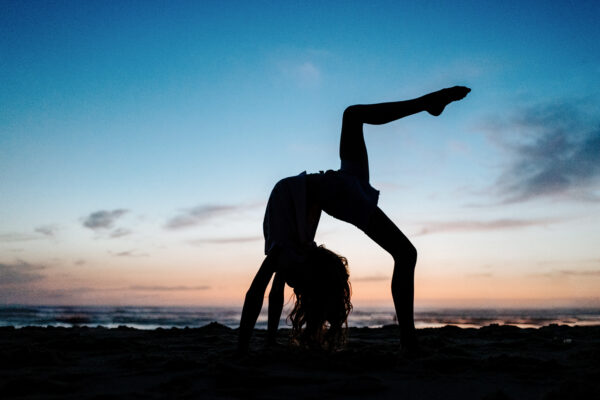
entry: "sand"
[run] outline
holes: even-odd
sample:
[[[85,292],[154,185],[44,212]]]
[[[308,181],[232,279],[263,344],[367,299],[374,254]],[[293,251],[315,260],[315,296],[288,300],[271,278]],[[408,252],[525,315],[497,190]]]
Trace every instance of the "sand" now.
[[[314,399],[335,398],[432,399],[600,399],[600,326],[588,327],[549,326],[538,329],[521,329],[511,326],[490,326],[479,329],[463,329],[451,327],[418,330],[423,353],[416,359],[402,358],[398,353],[397,327],[391,326],[376,329],[352,328],[346,349],[335,353],[309,351],[287,345],[288,330],[281,330],[279,340],[282,344],[272,348],[263,347],[264,331],[255,331],[250,354],[240,359],[234,357],[237,332],[224,326],[214,323],[198,329],[177,329],[145,331],[126,328],[113,329],[76,327],[72,328],[0,328],[0,398],[46,398],[101,399],[121,397],[150,399],[157,398],[246,398],[267,399],[290,398]]]

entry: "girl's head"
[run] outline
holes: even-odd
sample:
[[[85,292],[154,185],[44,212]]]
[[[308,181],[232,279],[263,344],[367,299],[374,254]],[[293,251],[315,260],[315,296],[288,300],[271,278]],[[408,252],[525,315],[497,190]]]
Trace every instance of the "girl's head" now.
[[[307,262],[302,278],[294,288],[296,300],[294,307],[289,316],[292,326],[292,338],[295,342],[306,345],[332,349],[340,346],[345,341],[345,328],[347,328],[347,318],[353,306],[350,301],[351,293],[347,264],[347,260],[322,246],[318,246],[312,250]]]

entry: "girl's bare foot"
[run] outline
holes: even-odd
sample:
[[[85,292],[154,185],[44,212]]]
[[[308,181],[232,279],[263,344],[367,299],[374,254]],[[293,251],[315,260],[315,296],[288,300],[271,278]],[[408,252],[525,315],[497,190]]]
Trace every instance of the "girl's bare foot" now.
[[[410,340],[406,340],[402,341],[400,346],[399,357],[407,359],[412,359],[419,358],[422,352],[420,347],[415,337]]]
[[[433,116],[439,116],[444,110],[449,103],[463,99],[472,89],[462,86],[455,86],[453,87],[444,89],[429,94],[423,97],[425,101],[425,110]]]

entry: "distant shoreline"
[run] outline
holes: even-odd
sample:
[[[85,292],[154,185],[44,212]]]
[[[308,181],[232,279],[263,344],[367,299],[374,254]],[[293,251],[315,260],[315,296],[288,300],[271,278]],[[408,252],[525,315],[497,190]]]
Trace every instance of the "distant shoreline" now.
[[[83,306],[0,306],[0,326],[83,326],[115,328],[121,325],[145,330],[158,328],[185,327],[196,328],[205,326],[214,320],[233,329],[239,325],[241,307],[195,307]],[[575,326],[587,326],[600,325],[600,308],[520,308],[508,308],[504,309],[492,308],[431,308],[415,310],[415,324],[417,328],[432,328],[453,325],[465,328],[470,327],[476,328],[493,324],[518,326],[524,328],[531,327],[535,328],[552,324]],[[395,323],[395,311],[389,307],[356,307],[350,315],[348,321],[350,327],[368,327],[375,328]],[[257,328],[266,328],[267,316],[265,306],[257,324]],[[285,309],[279,326],[283,328],[287,326],[286,317],[287,313]]]
[[[27,325],[23,326],[5,325],[0,325],[0,330],[16,331],[25,330],[79,330],[135,331],[144,332],[161,331],[186,331],[201,330],[209,326],[217,326],[232,330],[237,332],[238,327],[230,327],[222,324],[217,321],[213,321],[201,326],[166,327],[144,328],[138,328],[126,325],[110,326],[79,324],[51,325]],[[444,329],[477,330],[485,329],[504,328],[526,330],[533,330],[563,328],[593,328],[600,327],[600,323],[584,325],[574,325],[555,323],[540,326],[522,327],[512,324],[500,324],[496,323],[480,326],[468,326],[466,327],[451,323],[440,326],[432,327],[416,327],[417,330],[422,331]],[[376,327],[357,327],[349,326],[348,331],[361,330],[368,330],[375,331],[379,329],[396,329],[398,324],[390,324]],[[289,332],[291,329],[287,326],[280,326],[279,332]],[[253,331],[260,332],[266,332],[266,328],[257,327]]]

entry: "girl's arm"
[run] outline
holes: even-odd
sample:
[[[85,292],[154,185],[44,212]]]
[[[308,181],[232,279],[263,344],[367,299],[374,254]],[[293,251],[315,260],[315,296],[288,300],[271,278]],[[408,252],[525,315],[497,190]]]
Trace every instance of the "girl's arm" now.
[[[245,296],[245,300],[242,312],[240,324],[238,344],[238,353],[245,353],[248,349],[251,335],[262,307],[263,299],[268,284],[276,268],[276,252],[271,252],[264,260],[251,285]]]
[[[284,295],[285,281],[281,273],[276,273],[273,282],[269,296],[268,321],[268,325],[267,344],[273,344],[276,342],[276,337],[284,302]]]

